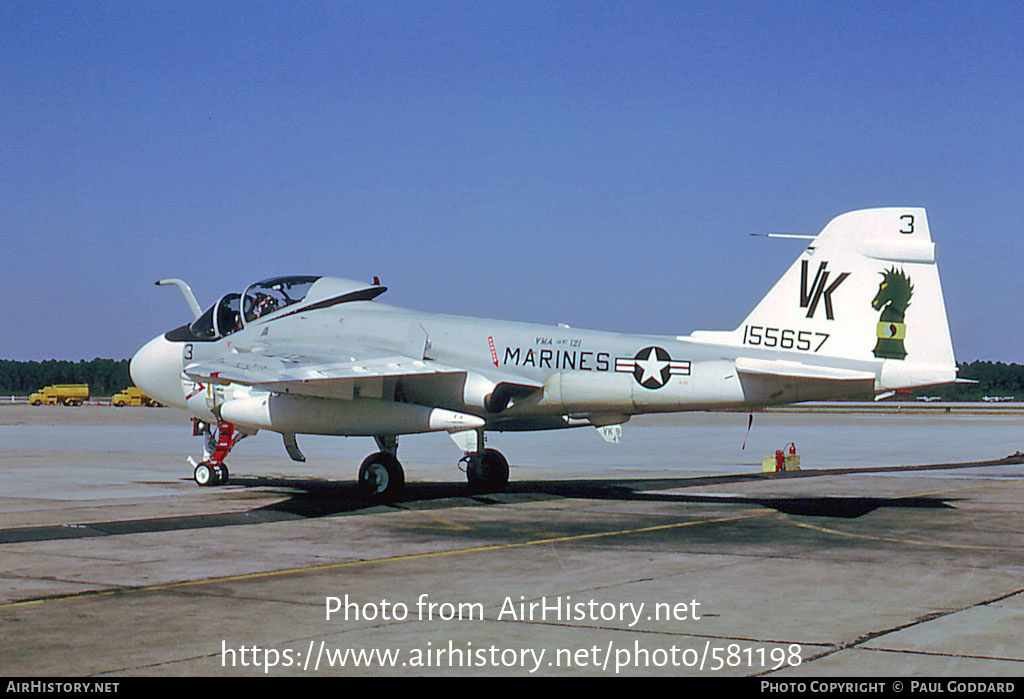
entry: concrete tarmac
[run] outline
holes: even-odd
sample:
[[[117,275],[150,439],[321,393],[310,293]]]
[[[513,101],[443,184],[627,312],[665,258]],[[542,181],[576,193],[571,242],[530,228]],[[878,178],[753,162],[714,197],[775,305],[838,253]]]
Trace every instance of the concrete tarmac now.
[[[470,496],[455,465],[460,453],[445,435],[403,438],[399,452],[410,483],[401,502],[369,507],[356,496],[354,478],[360,460],[376,448],[370,439],[299,438],[308,463],[291,463],[274,434],[242,441],[229,460],[233,478],[227,487],[198,488],[183,457],[200,448],[183,413],[168,409],[0,407],[0,674],[29,676],[208,675],[516,675],[1019,676],[1024,669],[1024,524],[1024,458],[1013,455],[1024,440],[1020,416],[757,414],[745,450],[747,415],[702,413],[635,419],[625,427],[623,445],[607,445],[590,429],[523,435],[488,435],[513,465],[507,493]],[[805,471],[762,477],[760,459],[795,440]]]

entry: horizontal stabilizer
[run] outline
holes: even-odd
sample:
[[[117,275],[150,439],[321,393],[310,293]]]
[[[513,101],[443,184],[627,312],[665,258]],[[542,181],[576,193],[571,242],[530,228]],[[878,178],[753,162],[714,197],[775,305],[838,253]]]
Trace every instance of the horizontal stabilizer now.
[[[760,375],[801,379],[837,381],[874,381],[876,375],[871,372],[860,371],[804,364],[800,362],[777,360],[766,360],[742,357],[736,360],[736,368],[738,372],[754,375]]]
[[[756,405],[771,405],[796,402],[805,400],[847,397],[858,395],[868,396],[873,394],[876,386],[876,377],[874,373],[832,367],[816,366],[793,361],[740,358],[736,360],[736,369],[746,402]]]

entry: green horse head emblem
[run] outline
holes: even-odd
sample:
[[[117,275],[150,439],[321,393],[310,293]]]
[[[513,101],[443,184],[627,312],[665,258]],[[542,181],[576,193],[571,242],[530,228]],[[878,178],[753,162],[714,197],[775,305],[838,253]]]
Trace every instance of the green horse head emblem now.
[[[906,326],[904,322],[905,313],[910,304],[910,300],[913,294],[913,286],[910,279],[904,272],[893,267],[881,273],[883,278],[876,295],[871,304],[874,309],[882,311],[877,326],[877,342],[873,351],[876,358],[904,359],[907,355],[904,345]]]

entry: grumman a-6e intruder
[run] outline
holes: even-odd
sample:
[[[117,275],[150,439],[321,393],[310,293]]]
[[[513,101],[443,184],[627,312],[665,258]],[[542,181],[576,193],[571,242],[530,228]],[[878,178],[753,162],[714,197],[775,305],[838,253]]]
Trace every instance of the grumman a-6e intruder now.
[[[765,406],[806,400],[861,396],[955,381],[956,368],[926,212],[919,208],[885,208],[850,212],[832,220],[739,326],[732,331],[698,331],[686,336],[632,335],[416,312],[379,303],[384,286],[330,277],[296,276],[267,279],[225,296],[203,313],[188,286],[177,278],[156,283],[178,285],[197,319],[150,341],[131,359],[131,375],[137,386],[158,401],[190,411],[205,442],[205,460],[195,465],[194,478],[201,485],[217,485],[229,479],[224,459],[239,439],[263,429],[281,433],[289,457],[303,462],[296,434],[374,436],[380,451],[368,456],[359,470],[358,485],[370,500],[394,498],[404,486],[404,472],[397,458],[399,435],[446,430],[463,449],[469,486],[477,492],[500,490],[508,483],[508,464],[502,453],[484,446],[484,430],[519,431],[594,425],[608,441],[616,441],[633,414]]]

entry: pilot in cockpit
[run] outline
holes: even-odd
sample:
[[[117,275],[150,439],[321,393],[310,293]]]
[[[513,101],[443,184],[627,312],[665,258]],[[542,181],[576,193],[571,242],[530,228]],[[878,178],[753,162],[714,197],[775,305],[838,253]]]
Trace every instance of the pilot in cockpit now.
[[[255,317],[258,318],[278,310],[278,304],[277,299],[267,294],[257,293],[257,297],[255,309]]]

